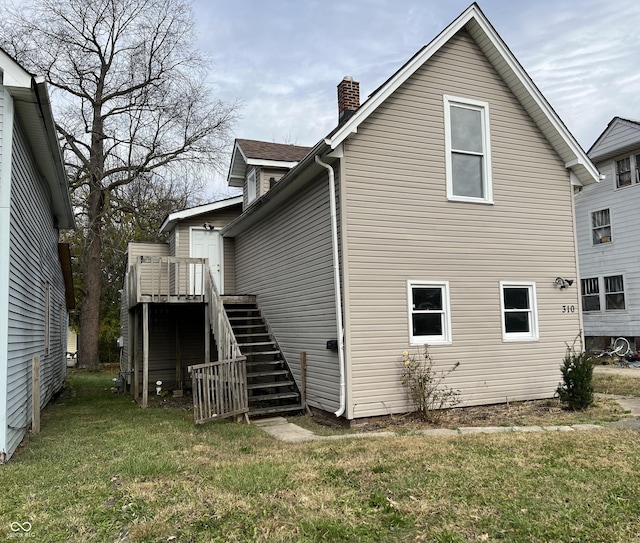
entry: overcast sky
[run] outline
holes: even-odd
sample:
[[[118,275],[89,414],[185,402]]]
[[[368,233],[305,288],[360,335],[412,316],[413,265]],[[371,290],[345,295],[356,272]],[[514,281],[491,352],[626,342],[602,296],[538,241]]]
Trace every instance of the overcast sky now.
[[[236,137],[311,146],[330,131],[337,122],[336,86],[346,74],[359,81],[362,101],[418,50],[434,38],[470,4],[465,0],[194,0],[194,11],[199,31],[200,47],[214,59],[212,79],[214,90],[224,101],[240,101],[240,117],[234,129]],[[586,151],[615,115],[640,120],[640,3],[636,0],[482,0],[479,5],[503,39],[582,146]]]

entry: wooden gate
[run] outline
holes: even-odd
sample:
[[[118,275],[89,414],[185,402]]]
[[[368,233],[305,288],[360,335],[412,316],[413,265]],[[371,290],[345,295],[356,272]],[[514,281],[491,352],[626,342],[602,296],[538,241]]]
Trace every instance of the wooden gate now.
[[[243,414],[249,412],[246,371],[246,357],[242,356],[236,358],[190,366],[188,369],[192,376],[194,409],[194,423],[200,424],[216,419]]]

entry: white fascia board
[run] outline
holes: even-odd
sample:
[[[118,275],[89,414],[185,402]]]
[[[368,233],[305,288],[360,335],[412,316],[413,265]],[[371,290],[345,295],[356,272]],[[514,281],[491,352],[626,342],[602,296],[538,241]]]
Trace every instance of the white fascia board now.
[[[13,59],[3,51],[0,48],[0,69],[2,72],[2,84],[8,87],[31,88],[32,75],[23,68]]]
[[[183,210],[169,214],[162,224],[159,231],[161,234],[169,227],[179,220],[196,216],[214,211],[242,203],[244,197],[240,196],[235,197]]]
[[[290,169],[297,165],[299,161],[279,161],[263,159],[258,159],[250,158],[246,160],[247,165],[260,166],[281,167]]]

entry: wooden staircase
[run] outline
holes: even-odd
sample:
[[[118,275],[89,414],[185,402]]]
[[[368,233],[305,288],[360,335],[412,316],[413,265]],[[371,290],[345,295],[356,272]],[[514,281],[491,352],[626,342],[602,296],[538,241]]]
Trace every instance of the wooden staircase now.
[[[247,383],[250,416],[258,416],[288,413],[302,411],[301,396],[289,368],[258,307],[254,296],[222,296],[223,304],[230,324],[242,354],[246,357]]]

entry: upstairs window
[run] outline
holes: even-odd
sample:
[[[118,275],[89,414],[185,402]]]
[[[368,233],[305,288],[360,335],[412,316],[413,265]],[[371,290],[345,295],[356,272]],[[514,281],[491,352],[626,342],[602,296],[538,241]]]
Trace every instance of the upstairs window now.
[[[605,295],[605,310],[624,310],[625,306],[624,283],[622,274],[613,276],[604,277]]]
[[[249,174],[247,178],[247,203],[250,203],[256,199],[258,195],[257,178],[255,169],[252,169]]]
[[[446,344],[451,343],[451,330],[449,304],[449,287],[447,282],[427,282],[409,281],[408,286],[410,330],[410,343],[414,345],[433,344]]]
[[[507,283],[501,282],[501,300],[503,319],[503,341],[533,341],[538,339],[538,332],[535,284],[531,283]]]
[[[610,211],[609,209],[605,209],[597,211],[591,213],[592,221],[592,237],[594,245],[611,242],[611,234]]]
[[[492,193],[489,124],[489,103],[449,96],[444,96],[445,116],[445,132],[447,196],[450,200],[491,203],[493,198]]]
[[[582,304],[582,308],[584,312],[593,311],[600,311],[600,300],[599,281],[597,277],[593,278],[581,279]]]
[[[632,185],[632,183],[630,157],[628,157],[621,160],[616,160],[616,186],[619,188]]]
[[[635,181],[636,183],[640,183],[640,154],[636,154],[634,158],[635,158]]]

